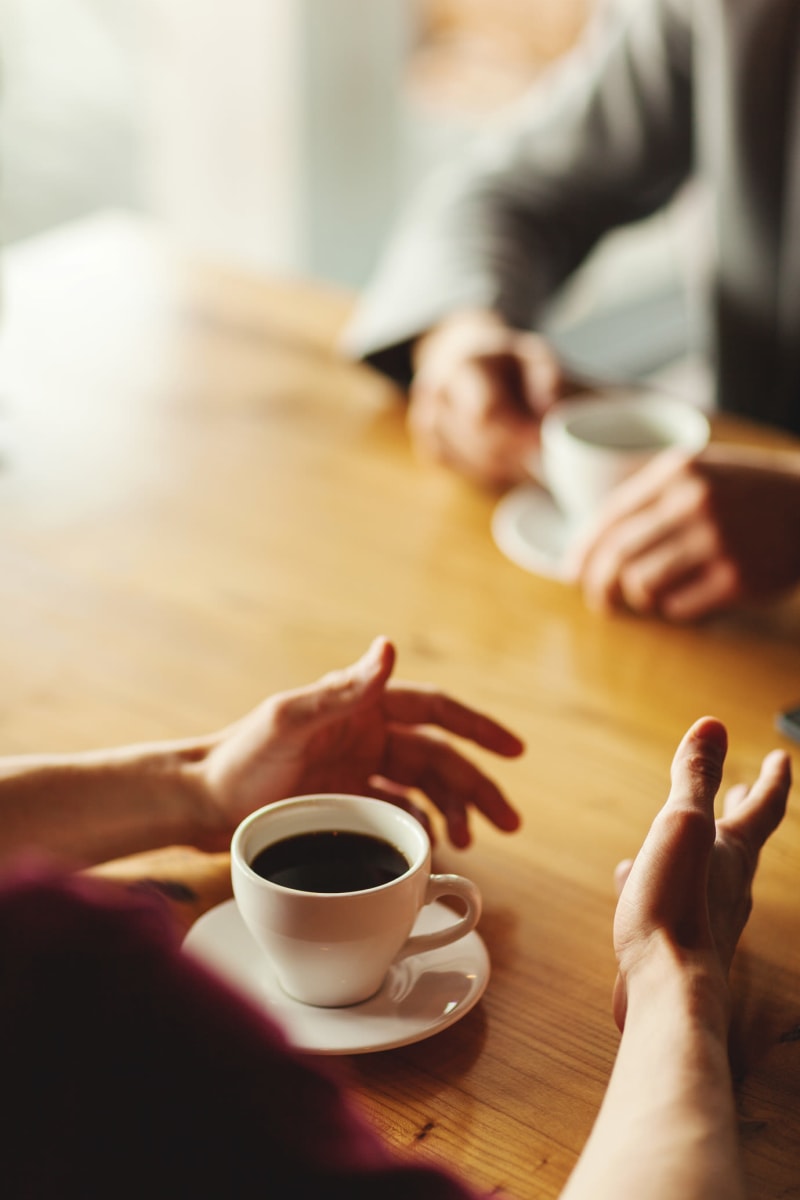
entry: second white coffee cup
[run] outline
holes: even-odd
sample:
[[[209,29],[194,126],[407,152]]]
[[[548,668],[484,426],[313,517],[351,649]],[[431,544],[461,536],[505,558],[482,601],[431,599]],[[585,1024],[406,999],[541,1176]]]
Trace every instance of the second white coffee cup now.
[[[659,392],[632,389],[560,402],[547,412],[542,420],[540,452],[531,463],[532,473],[546,486],[558,506],[570,521],[581,522],[595,514],[611,491],[660,452],[675,447],[691,453],[699,452],[708,442],[710,431],[708,419],[698,408],[682,398]]]
[[[431,874],[431,847],[425,830],[414,817],[388,802],[347,794],[319,794],[292,798],[255,811],[234,832],[231,848],[231,866],[234,895],[243,921],[272,964],[282,988],[294,998],[311,1005],[333,1007],[357,1004],[378,992],[393,960],[451,943],[473,930],[481,914],[481,897],[476,885],[459,874]],[[441,896],[457,896],[466,912],[436,933],[410,936],[420,910]]]

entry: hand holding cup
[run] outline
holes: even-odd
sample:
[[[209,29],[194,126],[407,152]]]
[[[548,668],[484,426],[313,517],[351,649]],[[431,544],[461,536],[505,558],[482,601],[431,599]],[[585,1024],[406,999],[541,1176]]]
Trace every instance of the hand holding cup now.
[[[669,394],[632,389],[556,403],[542,418],[540,450],[529,462],[531,472],[543,483],[568,522],[579,529],[599,514],[610,493],[664,450],[680,450],[690,455],[702,450],[708,442],[710,430],[706,416],[689,402]]]

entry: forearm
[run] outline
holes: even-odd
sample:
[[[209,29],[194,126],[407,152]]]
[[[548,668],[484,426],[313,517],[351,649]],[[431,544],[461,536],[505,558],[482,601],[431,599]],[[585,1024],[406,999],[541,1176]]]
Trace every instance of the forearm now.
[[[561,1200],[676,1200],[743,1200],[745,1193],[727,1048],[727,1016],[725,1002],[706,979],[689,979],[685,972],[663,965],[630,988],[626,1023],[613,1073],[591,1136]]]
[[[168,844],[197,844],[202,839],[206,809],[201,775],[190,766],[205,755],[205,744],[199,741],[129,747],[69,755],[41,755],[0,759],[0,860],[27,850],[41,850],[70,865],[86,865]]]

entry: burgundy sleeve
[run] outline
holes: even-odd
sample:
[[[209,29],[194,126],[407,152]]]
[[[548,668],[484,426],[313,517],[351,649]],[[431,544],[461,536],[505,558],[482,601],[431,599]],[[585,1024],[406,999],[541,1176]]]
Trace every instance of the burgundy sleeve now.
[[[192,1197],[270,1197],[303,1200],[394,1200],[471,1200],[469,1191],[446,1173],[405,1163],[388,1150],[348,1103],[332,1072],[290,1047],[278,1029],[223,982],[181,952],[168,917],[157,900],[79,876],[63,876],[39,865],[25,864],[0,880],[0,1060],[5,1116],[0,1125],[0,1168],[3,1194],[16,1197]]]

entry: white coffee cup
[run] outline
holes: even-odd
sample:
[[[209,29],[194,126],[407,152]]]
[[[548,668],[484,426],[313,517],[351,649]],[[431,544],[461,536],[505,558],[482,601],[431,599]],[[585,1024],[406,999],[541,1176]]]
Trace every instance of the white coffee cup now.
[[[292,798],[255,811],[235,831],[230,849],[234,896],[243,921],[272,964],[284,992],[310,1005],[334,1007],[356,1004],[376,994],[394,960],[439,947],[463,937],[474,928],[481,914],[481,896],[474,883],[456,874],[431,874],[431,844],[420,822],[393,804],[371,798],[341,794],[318,794]],[[300,890],[261,876],[252,865],[263,850],[301,835],[333,832],[363,835],[387,843],[402,855],[398,877],[363,890],[327,891]],[[410,936],[420,910],[441,896],[456,896],[466,907],[465,914],[435,933]]]
[[[531,462],[531,471],[550,492],[557,505],[570,521],[580,523],[595,514],[611,491],[660,452],[676,447],[691,453],[699,452],[709,441],[710,429],[706,416],[693,404],[671,394],[630,389],[559,402],[545,414],[541,424],[540,452]]]

